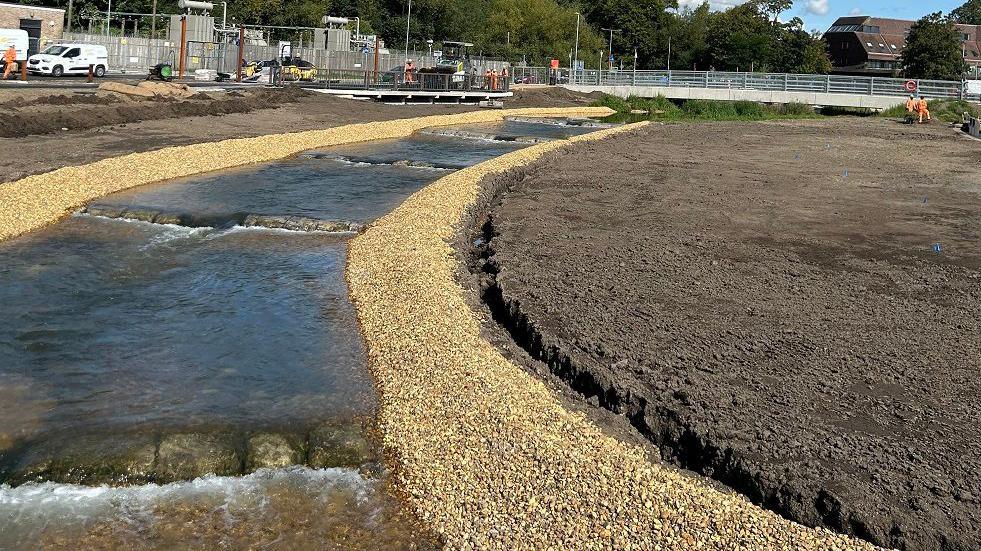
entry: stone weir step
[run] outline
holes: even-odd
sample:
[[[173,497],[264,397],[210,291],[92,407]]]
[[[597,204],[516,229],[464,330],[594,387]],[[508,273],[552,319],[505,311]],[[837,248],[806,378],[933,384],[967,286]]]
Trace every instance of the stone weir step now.
[[[174,482],[194,479],[205,475],[234,476],[248,474],[263,468],[282,468],[294,465],[305,465],[312,468],[355,468],[368,476],[377,476],[383,469],[378,448],[367,437],[369,426],[360,422],[338,422],[322,423],[302,433],[269,431],[245,432],[230,430],[215,430],[159,434],[145,433],[131,434],[77,435],[52,442],[26,443],[19,448],[0,453],[0,483],[16,486],[31,482],[50,482],[89,485],[119,485]]]
[[[164,211],[133,206],[91,205],[81,209],[81,213],[99,217],[140,221],[149,223],[173,225],[196,228],[228,228],[236,226],[251,228],[279,229],[303,232],[358,233],[365,228],[363,223],[341,220],[325,220],[300,216],[239,213],[219,214],[200,214]]]
[[[421,133],[428,135],[452,138],[489,141],[510,142],[525,144],[536,144],[555,141],[555,138],[544,137],[540,136],[522,136],[504,135],[457,129],[436,128],[425,130]]]
[[[539,117],[509,116],[504,120],[512,122],[565,127],[573,127],[603,129],[615,127],[615,123],[606,123],[586,118],[545,118]]]
[[[451,163],[439,162],[419,161],[407,159],[400,159],[392,160],[380,159],[368,156],[346,155],[339,155],[328,153],[315,153],[302,154],[301,157],[315,159],[324,159],[347,163],[362,165],[379,166],[386,166],[438,170],[453,171],[467,168],[471,164],[463,163]]]

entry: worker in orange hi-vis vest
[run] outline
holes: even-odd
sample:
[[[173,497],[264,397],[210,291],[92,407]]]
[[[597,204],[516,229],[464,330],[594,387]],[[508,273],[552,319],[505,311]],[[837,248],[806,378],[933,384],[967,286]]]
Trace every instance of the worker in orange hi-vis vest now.
[[[498,74],[496,70],[496,69],[491,71],[491,90],[496,91],[498,88]]]
[[[910,95],[906,103],[906,109],[908,113],[913,113],[917,110],[918,102],[913,95]]]
[[[3,78],[5,81],[13,70],[14,65],[16,61],[17,53],[15,46],[12,43],[5,52],[3,57],[5,64]]]
[[[554,85],[558,84],[559,68],[559,59],[552,59],[550,63],[550,84]]]
[[[922,123],[924,122],[924,115],[927,121],[931,121],[930,113],[928,108],[928,104],[926,98],[921,97],[918,104],[917,110],[919,115],[919,122]]]

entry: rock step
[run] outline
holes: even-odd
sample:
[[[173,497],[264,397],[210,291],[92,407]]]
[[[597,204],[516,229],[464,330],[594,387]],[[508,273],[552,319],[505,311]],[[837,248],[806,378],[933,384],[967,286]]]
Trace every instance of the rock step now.
[[[0,482],[16,486],[30,482],[49,482],[91,485],[115,485],[175,482],[194,479],[209,474],[232,476],[248,474],[264,468],[281,468],[293,465],[305,465],[312,468],[356,468],[369,475],[381,471],[380,455],[365,435],[366,429],[359,423],[326,422],[305,433],[262,432],[238,433],[229,431],[176,433],[161,435],[139,435],[125,440],[113,439],[110,435],[66,441],[58,447],[41,451],[26,451],[8,465],[0,466]]]
[[[326,153],[310,153],[302,156],[306,158],[334,160],[340,162],[355,164],[375,166],[389,166],[415,168],[434,170],[441,170],[454,171],[466,168],[470,165],[463,163],[448,163],[410,160],[408,159],[385,160],[367,156],[337,155]]]
[[[571,118],[563,119],[559,118],[555,119],[515,116],[505,117],[505,120],[511,122],[568,127],[594,128],[599,129],[611,128],[617,125],[610,123],[605,123],[590,119]]]
[[[358,233],[364,229],[364,225],[358,222],[339,220],[325,220],[308,217],[238,213],[224,214],[199,214],[162,211],[148,208],[126,206],[100,205],[86,206],[79,212],[105,218],[133,220],[157,224],[164,224],[195,228],[226,228],[235,226],[263,228],[307,232],[318,231],[336,233]]]
[[[555,141],[555,138],[536,136],[510,136],[456,129],[445,129],[437,128],[423,131],[423,134],[436,136],[475,140],[510,142],[525,144],[537,144]]]

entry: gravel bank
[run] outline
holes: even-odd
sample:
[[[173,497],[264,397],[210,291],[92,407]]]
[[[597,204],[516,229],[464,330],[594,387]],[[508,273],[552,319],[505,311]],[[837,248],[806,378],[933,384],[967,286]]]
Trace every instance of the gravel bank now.
[[[369,351],[369,364],[381,394],[380,421],[385,448],[394,458],[397,482],[418,516],[446,539],[449,548],[514,549],[872,549],[866,544],[822,530],[805,528],[759,508],[740,497],[715,490],[706,483],[648,461],[643,452],[609,437],[582,415],[566,411],[542,383],[508,360],[481,337],[481,324],[456,281],[457,258],[450,244],[466,210],[476,202],[481,178],[531,162],[569,142],[553,142],[528,148],[447,176],[419,192],[351,242],[347,276]],[[619,132],[619,128],[569,140],[574,142],[594,140]]]
[[[513,115],[544,116],[582,115],[590,109],[532,108],[504,110],[485,110],[451,115],[433,116],[356,124],[321,130],[235,139],[167,148],[109,158],[79,166],[66,167],[0,185],[0,241],[12,238],[55,221],[92,200],[120,190],[155,182],[250,164],[273,161],[311,149],[364,141],[405,137],[423,128],[434,126],[494,122]],[[594,110],[597,114],[609,113],[604,109]]]
[[[981,399],[981,225],[981,181],[978,143],[941,126],[908,127],[880,119],[842,118],[822,121],[659,125],[580,147],[485,184],[503,192],[482,231],[491,244],[481,251],[484,299],[517,342],[589,402],[624,416],[671,462],[712,477],[789,518],[855,535],[879,545],[919,551],[981,549],[981,438],[976,428]],[[608,167],[599,178],[595,166]]]

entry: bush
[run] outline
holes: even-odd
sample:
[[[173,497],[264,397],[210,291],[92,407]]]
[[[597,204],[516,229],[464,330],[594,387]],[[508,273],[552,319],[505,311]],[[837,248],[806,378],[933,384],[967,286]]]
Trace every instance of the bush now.
[[[778,115],[790,117],[812,117],[816,115],[816,112],[814,107],[808,104],[794,102],[783,104],[775,109]]]
[[[631,105],[625,100],[619,97],[610,95],[604,95],[602,98],[592,104],[592,106],[601,107],[607,107],[619,113],[629,113],[631,110]]]

